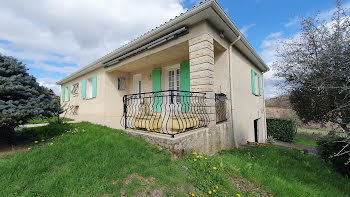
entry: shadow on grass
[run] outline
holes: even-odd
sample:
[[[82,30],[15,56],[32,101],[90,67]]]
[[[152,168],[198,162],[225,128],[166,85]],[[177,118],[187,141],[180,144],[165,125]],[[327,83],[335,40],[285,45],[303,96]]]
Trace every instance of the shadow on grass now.
[[[51,138],[60,135],[66,131],[72,129],[74,129],[72,125],[70,124],[62,124],[52,123],[46,126],[27,128],[16,129],[12,140],[13,142],[14,143],[10,144],[8,139],[9,137],[7,133],[0,133],[0,155],[1,155],[15,151],[22,151],[28,148],[35,140],[39,140]]]

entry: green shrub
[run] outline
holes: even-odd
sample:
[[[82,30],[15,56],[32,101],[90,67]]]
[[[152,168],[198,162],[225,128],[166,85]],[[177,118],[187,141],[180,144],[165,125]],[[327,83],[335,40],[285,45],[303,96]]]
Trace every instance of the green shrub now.
[[[335,169],[336,169],[341,173],[345,175],[350,176],[350,164],[345,165],[349,160],[350,155],[348,154],[344,154],[339,156],[333,157],[333,156],[341,150],[342,150],[346,143],[341,141],[345,140],[345,138],[336,134],[334,133],[336,132],[331,132],[327,135],[321,137],[317,139],[317,147],[318,155],[327,162],[331,162]],[[350,150],[349,146],[348,148],[343,151],[350,151]]]
[[[267,118],[267,130],[268,136],[272,136],[277,140],[288,142],[293,142],[295,134],[295,121],[292,119],[287,119],[271,118]]]

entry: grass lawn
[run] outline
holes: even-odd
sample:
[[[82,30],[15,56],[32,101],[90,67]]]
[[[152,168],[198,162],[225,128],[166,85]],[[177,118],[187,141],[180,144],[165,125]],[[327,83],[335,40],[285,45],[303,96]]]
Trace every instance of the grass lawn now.
[[[316,141],[312,139],[306,138],[305,137],[296,135],[293,142],[294,144],[298,144],[303,145],[316,147],[317,146]]]
[[[56,117],[52,117],[48,119],[44,118],[38,118],[30,120],[29,120],[27,124],[39,124],[51,122],[55,122],[57,119]],[[73,121],[73,119],[67,118],[62,118],[60,119],[64,122],[70,121]]]
[[[207,156],[199,153],[186,155],[182,158],[177,160],[171,159],[170,153],[155,146],[149,144],[140,138],[131,137],[118,130],[88,123],[75,123],[77,124],[55,125],[25,129],[16,134],[24,138],[30,138],[33,142],[31,149],[21,152],[15,152],[0,156],[0,196],[131,196],[145,193],[149,196],[191,196],[192,192],[196,196],[236,196],[237,192],[243,196],[271,195],[278,196],[350,196],[350,181],[333,170],[330,166],[314,156],[306,155],[294,150],[271,146],[250,147],[219,152],[214,156]]]

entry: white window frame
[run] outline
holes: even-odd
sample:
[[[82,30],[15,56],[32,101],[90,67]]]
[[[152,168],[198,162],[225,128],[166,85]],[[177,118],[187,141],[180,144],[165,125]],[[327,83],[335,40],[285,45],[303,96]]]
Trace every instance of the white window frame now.
[[[86,99],[91,99],[92,97],[92,85],[93,87],[92,80],[93,82],[92,76],[90,79],[89,77],[86,81]]]

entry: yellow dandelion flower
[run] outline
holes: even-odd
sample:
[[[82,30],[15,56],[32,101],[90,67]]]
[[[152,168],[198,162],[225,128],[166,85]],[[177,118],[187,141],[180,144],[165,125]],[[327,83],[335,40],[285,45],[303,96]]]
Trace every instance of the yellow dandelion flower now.
[[[248,154],[251,154],[249,151]]]
[[[240,194],[236,194],[237,197],[241,197],[241,195]]]
[[[203,156],[200,156],[201,159]]]
[[[48,144],[51,146],[52,146],[55,144],[53,143]]]
[[[194,197],[196,195],[193,193],[190,195]]]
[[[196,158],[199,158],[199,156],[196,156]]]
[[[217,189],[220,187],[216,186],[216,190]]]
[[[38,143],[38,141],[34,141],[34,143]]]
[[[194,159],[195,163],[197,160],[198,159]]]
[[[213,192],[215,193],[216,191],[214,188]]]
[[[28,149],[29,150],[31,150],[30,146]]]
[[[211,169],[215,170],[218,168],[214,167]]]
[[[207,157],[205,157],[205,160],[207,160]]]
[[[212,191],[208,191],[208,194],[211,195],[212,193]]]
[[[201,154],[199,151],[198,154]]]
[[[196,155],[197,155],[197,152],[194,152],[191,154]]]
[[[43,139],[40,141],[44,142],[46,140]]]

